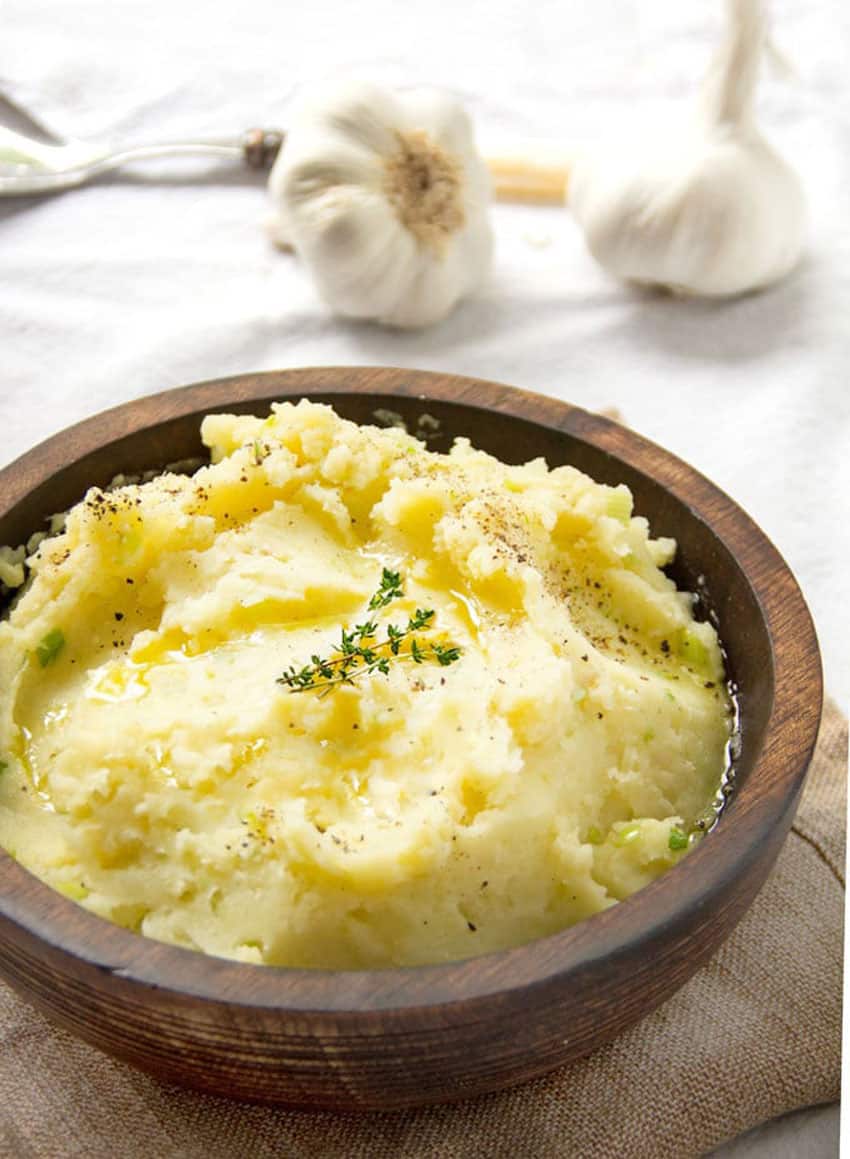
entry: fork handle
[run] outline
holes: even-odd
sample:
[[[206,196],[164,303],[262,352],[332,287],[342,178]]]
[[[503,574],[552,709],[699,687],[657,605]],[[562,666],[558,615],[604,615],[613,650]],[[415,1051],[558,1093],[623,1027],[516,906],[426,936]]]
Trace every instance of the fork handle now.
[[[75,144],[63,145],[45,145],[8,130],[2,130],[2,142],[6,148],[19,153],[18,169],[9,174],[0,173],[0,196],[44,194],[81,185],[102,174],[131,163],[163,157],[185,155],[213,156],[244,163],[250,169],[261,170],[270,167],[279,152],[284,140],[284,132],[255,128],[238,137],[188,141],[161,142],[156,144],[88,150],[83,146],[78,149]]]
[[[278,130],[252,128],[237,138],[225,138],[191,141],[164,142],[148,145],[141,144],[113,150],[93,163],[99,166],[114,168],[128,163],[160,157],[178,155],[206,155],[240,159],[250,168],[260,170],[270,167],[282,147],[285,133]]]
[[[247,131],[242,137],[242,151],[245,162],[250,168],[262,170],[271,167],[277,157],[284,143],[285,135],[281,130],[264,130],[260,128],[254,128]]]
[[[130,163],[162,157],[182,155],[218,156],[235,160],[241,160],[251,169],[261,170],[270,167],[282,147],[284,135],[281,131],[255,128],[247,131],[241,137],[191,141],[164,142],[148,145],[143,144],[114,149],[93,161],[87,168],[94,174],[117,168]]]

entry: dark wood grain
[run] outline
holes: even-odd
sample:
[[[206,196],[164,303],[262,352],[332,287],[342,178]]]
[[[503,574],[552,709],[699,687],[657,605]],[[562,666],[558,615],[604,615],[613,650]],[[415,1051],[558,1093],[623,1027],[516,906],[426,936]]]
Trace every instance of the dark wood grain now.
[[[0,975],[59,1024],[116,1056],[168,1080],[241,1098],[345,1109],[388,1108],[463,1098],[533,1077],[598,1047],[665,1000],[717,949],[757,894],[787,834],[816,737],[821,707],[820,661],[812,623],[795,581],[773,545],[734,502],[689,466],[623,427],[569,405],[493,383],[428,372],[362,367],[302,369],[240,376],[148,397],[99,415],[42,444],[0,473],[0,543],[22,542],[52,512],[68,507],[92,484],[201,453],[199,417],[214,410],[265,413],[271,401],[305,396],[332,403],[345,417],[370,422],[376,407],[391,407],[412,421],[426,411],[441,421],[440,450],[459,434],[509,462],[544,455],[551,465],[571,463],[603,482],[626,482],[656,535],[673,535],[680,542],[674,577],[685,588],[707,579],[706,614],[716,615],[741,705],[742,744],[735,795],[715,830],[680,865],[623,903],[560,934],[511,950],[444,966],[365,972],[304,971],[237,964],[154,942],[104,922],[46,887],[6,855],[0,855]]]

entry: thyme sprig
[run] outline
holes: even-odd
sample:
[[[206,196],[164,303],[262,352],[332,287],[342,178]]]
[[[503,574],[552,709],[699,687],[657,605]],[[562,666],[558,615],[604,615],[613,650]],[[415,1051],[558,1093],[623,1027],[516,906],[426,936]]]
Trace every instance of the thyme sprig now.
[[[384,639],[379,638],[380,624],[371,618],[349,630],[342,628],[340,641],[329,658],[312,655],[309,664],[299,668],[293,666],[285,670],[276,682],[288,687],[290,692],[316,691],[322,697],[338,685],[352,684],[355,680],[376,672],[387,675],[393,659],[421,664],[432,660],[444,668],[459,660],[461,652],[459,647],[421,639],[416,633],[433,627],[435,610],[417,608],[405,625],[387,624]],[[403,595],[400,574],[384,567],[379,588],[372,596],[367,607],[371,611],[381,610]]]

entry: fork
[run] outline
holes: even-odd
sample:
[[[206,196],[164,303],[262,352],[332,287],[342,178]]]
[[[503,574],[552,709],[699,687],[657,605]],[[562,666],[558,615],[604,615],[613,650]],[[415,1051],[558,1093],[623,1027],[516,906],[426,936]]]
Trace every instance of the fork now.
[[[64,189],[79,186],[102,174],[130,163],[156,158],[183,155],[211,156],[244,163],[248,168],[260,170],[270,167],[282,145],[285,134],[277,130],[251,129],[241,136],[168,142],[124,147],[112,147],[73,139],[50,143],[45,143],[0,125],[0,196],[27,196],[52,193]]]

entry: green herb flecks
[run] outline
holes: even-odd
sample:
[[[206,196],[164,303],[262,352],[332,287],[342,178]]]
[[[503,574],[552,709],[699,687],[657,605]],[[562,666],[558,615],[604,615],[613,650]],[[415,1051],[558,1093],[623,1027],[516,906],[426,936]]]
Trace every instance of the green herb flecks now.
[[[634,822],[622,826],[613,830],[613,844],[618,847],[623,847],[639,839],[641,835],[641,828],[638,823]]]
[[[386,624],[384,638],[380,637],[381,625],[375,620],[369,619],[349,630],[342,628],[340,642],[328,658],[312,655],[309,664],[299,668],[293,666],[283,672],[276,682],[288,687],[290,692],[316,691],[322,697],[338,685],[351,684],[358,679],[376,672],[387,676],[392,661],[420,664],[432,661],[443,667],[456,663],[461,654],[461,648],[424,639],[415,634],[434,627],[435,610],[419,608],[409,617],[406,625]],[[400,573],[384,568],[379,588],[369,600],[369,611],[381,610],[403,595]]]
[[[668,846],[671,851],[679,851],[687,848],[689,843],[689,836],[681,829],[675,826],[671,828],[668,840]]]
[[[54,662],[62,651],[65,645],[65,638],[61,629],[55,628],[45,634],[35,649],[40,666],[45,668]]]

